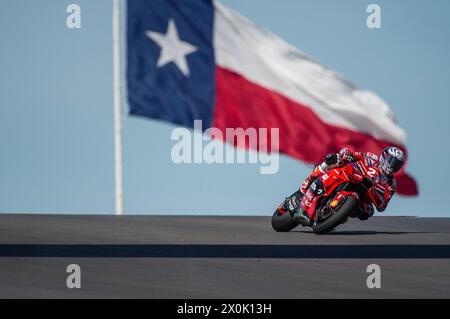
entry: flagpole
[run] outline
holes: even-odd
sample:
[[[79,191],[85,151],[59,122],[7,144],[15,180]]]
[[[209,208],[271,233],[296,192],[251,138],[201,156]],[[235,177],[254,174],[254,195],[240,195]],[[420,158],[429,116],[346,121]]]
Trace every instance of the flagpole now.
[[[122,177],[122,132],[121,105],[122,101],[121,88],[121,49],[120,10],[120,0],[113,0],[113,17],[112,21],[113,33],[113,81],[114,103],[114,134],[115,156],[115,215],[123,215],[123,200]]]

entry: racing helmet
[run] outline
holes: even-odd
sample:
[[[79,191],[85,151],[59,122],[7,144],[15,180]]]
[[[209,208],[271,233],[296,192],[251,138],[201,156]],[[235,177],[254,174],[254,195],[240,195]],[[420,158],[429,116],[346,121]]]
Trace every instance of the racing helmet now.
[[[405,156],[403,151],[400,148],[391,146],[384,149],[381,154],[379,161],[379,165],[382,171],[387,175],[392,175],[400,170],[404,164],[405,160]]]

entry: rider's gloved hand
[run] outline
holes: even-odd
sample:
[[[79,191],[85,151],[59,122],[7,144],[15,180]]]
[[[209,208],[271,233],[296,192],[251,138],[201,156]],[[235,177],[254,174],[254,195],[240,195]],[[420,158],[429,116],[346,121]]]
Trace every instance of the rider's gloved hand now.
[[[325,160],[324,162],[326,167],[322,167],[325,171],[327,167],[338,165],[336,166],[341,166],[346,163],[352,161],[354,161],[354,158],[352,154],[347,148],[342,148],[339,153],[333,153],[326,155]]]
[[[334,153],[330,154],[327,154],[325,158],[324,163],[328,166],[337,165],[335,164],[340,164],[341,158],[339,153]]]
[[[346,148],[342,148],[339,153],[339,158],[340,162],[350,162],[355,160],[353,155],[350,151],[350,150]]]

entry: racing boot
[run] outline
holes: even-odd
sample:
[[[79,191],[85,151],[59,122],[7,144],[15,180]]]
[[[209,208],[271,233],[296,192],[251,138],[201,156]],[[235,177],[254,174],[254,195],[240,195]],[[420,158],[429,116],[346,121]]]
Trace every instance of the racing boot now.
[[[358,215],[357,214],[358,219],[363,220],[363,221],[368,219],[374,215],[374,210],[373,206],[371,202],[366,201],[362,206],[361,204],[361,208]]]

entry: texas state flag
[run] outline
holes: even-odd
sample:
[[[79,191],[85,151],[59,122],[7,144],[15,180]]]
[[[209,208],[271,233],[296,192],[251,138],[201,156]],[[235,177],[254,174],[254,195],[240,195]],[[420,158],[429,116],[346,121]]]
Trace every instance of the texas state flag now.
[[[225,132],[225,128],[279,128],[279,146],[280,152],[309,163],[320,163],[327,153],[336,152],[343,147],[378,154],[388,145],[396,145],[406,151],[405,143],[406,137],[405,131],[395,122],[394,115],[388,105],[374,93],[358,87],[273,34],[257,26],[251,21],[217,1],[197,0],[127,0],[127,80],[130,114],[171,122],[181,126],[193,127],[195,120],[202,120],[204,129],[215,126]],[[406,195],[417,195],[417,184],[403,169],[397,176],[398,193]]]

